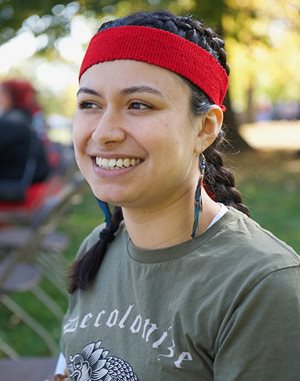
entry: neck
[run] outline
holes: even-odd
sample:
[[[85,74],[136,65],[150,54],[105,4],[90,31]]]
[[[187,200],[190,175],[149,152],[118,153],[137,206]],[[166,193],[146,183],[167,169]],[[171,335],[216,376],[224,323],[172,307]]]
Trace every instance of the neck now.
[[[123,208],[124,221],[131,240],[135,246],[146,249],[155,249],[173,246],[180,243],[191,239],[191,235],[194,217],[194,194],[188,193],[175,203],[168,205],[163,209],[157,210],[140,210],[127,208]],[[198,235],[205,231],[221,207],[212,200],[211,200],[203,188],[202,190],[203,210],[200,216],[200,221]]]

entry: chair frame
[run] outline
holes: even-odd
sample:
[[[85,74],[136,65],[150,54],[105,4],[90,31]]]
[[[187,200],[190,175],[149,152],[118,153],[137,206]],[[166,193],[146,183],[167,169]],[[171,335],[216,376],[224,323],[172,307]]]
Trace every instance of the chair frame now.
[[[22,292],[31,291],[39,301],[41,301],[52,313],[57,319],[61,320],[63,313],[57,303],[38,286],[43,277],[48,277],[49,280],[53,279],[53,283],[67,295],[64,286],[64,272],[58,275],[57,268],[57,253],[64,249],[65,245],[58,245],[54,240],[54,245],[49,244],[49,237],[54,234],[55,229],[62,215],[70,205],[71,198],[80,192],[84,184],[84,180],[80,173],[76,172],[71,180],[67,182],[59,193],[47,198],[41,207],[30,217],[31,222],[29,227],[24,227],[26,234],[23,234],[23,240],[10,241],[1,243],[1,227],[0,230],[0,248],[5,249],[9,252],[0,261],[0,302],[7,308],[15,314],[42,339],[52,355],[57,354],[57,345],[46,328],[32,316],[31,316],[20,306],[14,302],[10,295],[15,292]],[[15,350],[2,340],[0,340],[0,350],[9,357],[15,359],[19,357]],[[8,233],[11,228],[14,232],[15,226],[3,227]],[[16,221],[20,221],[17,215]]]

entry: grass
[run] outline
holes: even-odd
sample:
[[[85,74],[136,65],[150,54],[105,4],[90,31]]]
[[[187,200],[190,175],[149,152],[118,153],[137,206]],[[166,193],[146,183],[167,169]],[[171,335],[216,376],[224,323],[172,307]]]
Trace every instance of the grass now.
[[[264,227],[292,246],[300,254],[300,220],[299,216],[300,210],[299,192],[300,186],[300,159],[291,153],[261,152],[257,151],[230,157],[236,173],[237,185],[244,195],[244,201],[251,210],[252,217]],[[94,198],[86,188],[83,194],[76,198],[73,205],[60,223],[59,230],[67,234],[70,238],[70,245],[64,254],[69,262],[73,259],[80,243],[92,228],[103,220]],[[14,315],[0,305],[0,335],[24,356],[35,356],[50,355],[43,342]],[[21,304],[49,329],[54,340],[58,343],[60,331],[60,321],[53,318],[52,314],[29,293],[13,295],[14,300]],[[42,285],[47,291],[59,304],[64,311],[67,307],[66,298],[49,282],[43,281]]]
[[[258,222],[265,228],[273,232],[276,236],[290,244],[300,254],[300,220],[299,216],[300,210],[300,200],[299,196],[300,184],[300,158],[293,153],[285,152],[255,152],[242,155],[237,168],[237,184],[243,195],[244,202],[249,206],[252,218]]]

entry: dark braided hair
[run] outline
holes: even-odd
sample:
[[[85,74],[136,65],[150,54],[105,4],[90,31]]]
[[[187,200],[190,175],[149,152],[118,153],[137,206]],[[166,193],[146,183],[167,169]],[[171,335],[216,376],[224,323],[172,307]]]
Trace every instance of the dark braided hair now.
[[[159,11],[150,13],[142,12],[136,13],[120,19],[110,21],[105,23],[99,28],[98,32],[114,27],[135,25],[136,26],[146,26],[168,31],[180,36],[198,45],[213,55],[216,60],[221,64],[229,75],[229,68],[226,62],[226,53],[224,49],[224,42],[212,29],[208,28],[201,22],[185,16],[176,16],[167,11]],[[230,170],[224,167],[222,154],[219,149],[224,139],[224,131],[221,131],[213,144],[206,149],[204,153],[207,161],[207,169],[205,177],[205,187],[213,197],[215,201],[229,205],[249,215],[247,207],[243,205],[240,193],[235,188],[234,177]],[[114,234],[118,229],[123,217],[121,207],[116,207],[112,216],[111,222],[100,232],[99,241],[84,255],[75,262],[72,267],[70,290],[71,293],[79,289],[86,290],[95,278],[102,262],[108,245],[114,238]],[[183,79],[191,88],[191,108],[192,112],[198,115],[206,113],[213,104],[206,94],[187,80]]]
[[[74,263],[71,268],[71,274],[70,276],[71,282],[69,290],[72,294],[78,288],[83,290],[87,289],[89,285],[95,278],[102,262],[105,253],[107,248],[108,244],[112,242],[115,237],[115,233],[118,229],[123,218],[122,210],[120,207],[116,207],[112,215],[110,223],[106,225],[105,229],[102,229],[99,235],[99,239],[96,244]]]

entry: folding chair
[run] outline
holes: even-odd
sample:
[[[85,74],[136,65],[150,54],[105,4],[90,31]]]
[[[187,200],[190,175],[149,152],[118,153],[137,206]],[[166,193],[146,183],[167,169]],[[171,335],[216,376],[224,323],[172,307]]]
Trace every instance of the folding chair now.
[[[43,381],[47,379],[53,380],[53,374],[55,367],[56,362],[56,358],[50,357],[35,359],[37,358],[24,358],[21,362],[7,359],[0,360],[1,380],[18,381]]]
[[[38,286],[43,277],[49,276],[59,289],[64,289],[64,272],[59,273],[60,264],[58,260],[60,256],[55,255],[65,248],[67,241],[54,231],[63,213],[70,204],[71,198],[80,191],[84,183],[83,177],[77,172],[69,182],[56,194],[46,199],[43,205],[30,216],[30,225],[23,227],[5,226],[0,229],[0,249],[2,253],[0,260],[0,302],[11,311],[38,335],[45,344],[52,355],[57,355],[57,345],[46,328],[12,299],[10,294],[17,292],[23,292],[30,291],[60,320],[62,312],[54,301]],[[15,359],[20,356],[9,344],[0,339],[0,352],[11,358]],[[17,220],[21,216],[18,211]]]

